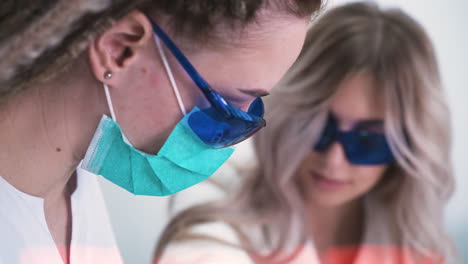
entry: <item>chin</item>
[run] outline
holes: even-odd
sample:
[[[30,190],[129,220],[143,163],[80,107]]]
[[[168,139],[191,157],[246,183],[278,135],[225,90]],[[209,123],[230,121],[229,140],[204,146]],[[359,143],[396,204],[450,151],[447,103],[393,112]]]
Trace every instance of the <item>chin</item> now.
[[[330,208],[335,208],[343,206],[355,200],[358,197],[350,196],[345,194],[341,194],[337,193],[332,194],[314,193],[315,194],[310,193],[307,197],[308,197],[307,202],[313,204],[318,207],[332,209]]]

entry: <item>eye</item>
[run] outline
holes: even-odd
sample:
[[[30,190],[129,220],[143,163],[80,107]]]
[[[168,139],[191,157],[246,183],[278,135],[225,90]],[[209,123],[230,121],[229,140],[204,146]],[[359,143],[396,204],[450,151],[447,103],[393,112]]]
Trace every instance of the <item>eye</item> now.
[[[359,144],[360,144],[368,148],[373,148],[377,146],[378,144],[378,139],[379,135],[374,134],[367,131],[360,131],[358,132],[359,140]]]

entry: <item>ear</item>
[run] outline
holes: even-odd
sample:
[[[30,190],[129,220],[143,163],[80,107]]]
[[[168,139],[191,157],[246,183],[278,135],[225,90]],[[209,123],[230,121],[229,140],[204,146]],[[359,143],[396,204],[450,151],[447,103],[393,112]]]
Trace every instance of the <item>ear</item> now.
[[[111,84],[113,80],[107,79],[103,76],[108,72],[113,74],[117,74],[126,70],[134,63],[137,57],[137,53],[142,51],[147,43],[153,39],[153,32],[152,27],[147,17],[140,11],[135,10],[116,22],[114,25],[90,43],[88,50],[88,54],[93,73],[99,81]]]

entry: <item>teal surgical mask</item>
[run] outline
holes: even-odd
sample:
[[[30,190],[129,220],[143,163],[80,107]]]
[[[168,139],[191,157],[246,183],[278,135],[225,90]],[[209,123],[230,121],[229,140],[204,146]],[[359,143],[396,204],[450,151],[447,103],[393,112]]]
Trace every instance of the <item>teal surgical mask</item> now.
[[[112,118],[104,115],[100,122],[82,163],[81,167],[90,172],[102,176],[113,183],[136,195],[164,196],[173,194],[192,186],[210,177],[230,156],[234,151],[232,147],[222,148],[214,148],[207,145],[195,134],[187,123],[192,113],[199,112],[197,106],[187,115],[170,69],[159,43],[157,41],[160,53],[180,107],[185,116],[175,127],[157,155],[148,154],[134,148],[124,135],[116,120],[108,87],[104,85],[106,95]]]

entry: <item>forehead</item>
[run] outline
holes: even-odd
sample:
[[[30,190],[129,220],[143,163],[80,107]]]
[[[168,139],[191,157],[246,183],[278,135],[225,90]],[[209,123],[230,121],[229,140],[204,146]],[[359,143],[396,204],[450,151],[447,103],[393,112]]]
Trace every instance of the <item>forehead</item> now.
[[[268,91],[276,84],[296,59],[302,47],[304,40],[307,27],[307,20],[291,17],[280,17],[274,20],[261,21],[260,24],[253,24],[245,27],[233,45],[224,45],[219,49],[204,50],[193,58],[200,58],[200,62],[196,66],[213,86],[222,87],[228,86],[246,90],[252,89]]]
[[[358,73],[351,76],[340,83],[336,93],[332,99],[330,107],[330,111],[343,123],[353,123],[368,120],[383,120],[384,116],[384,104],[382,92],[374,78],[369,73]]]

